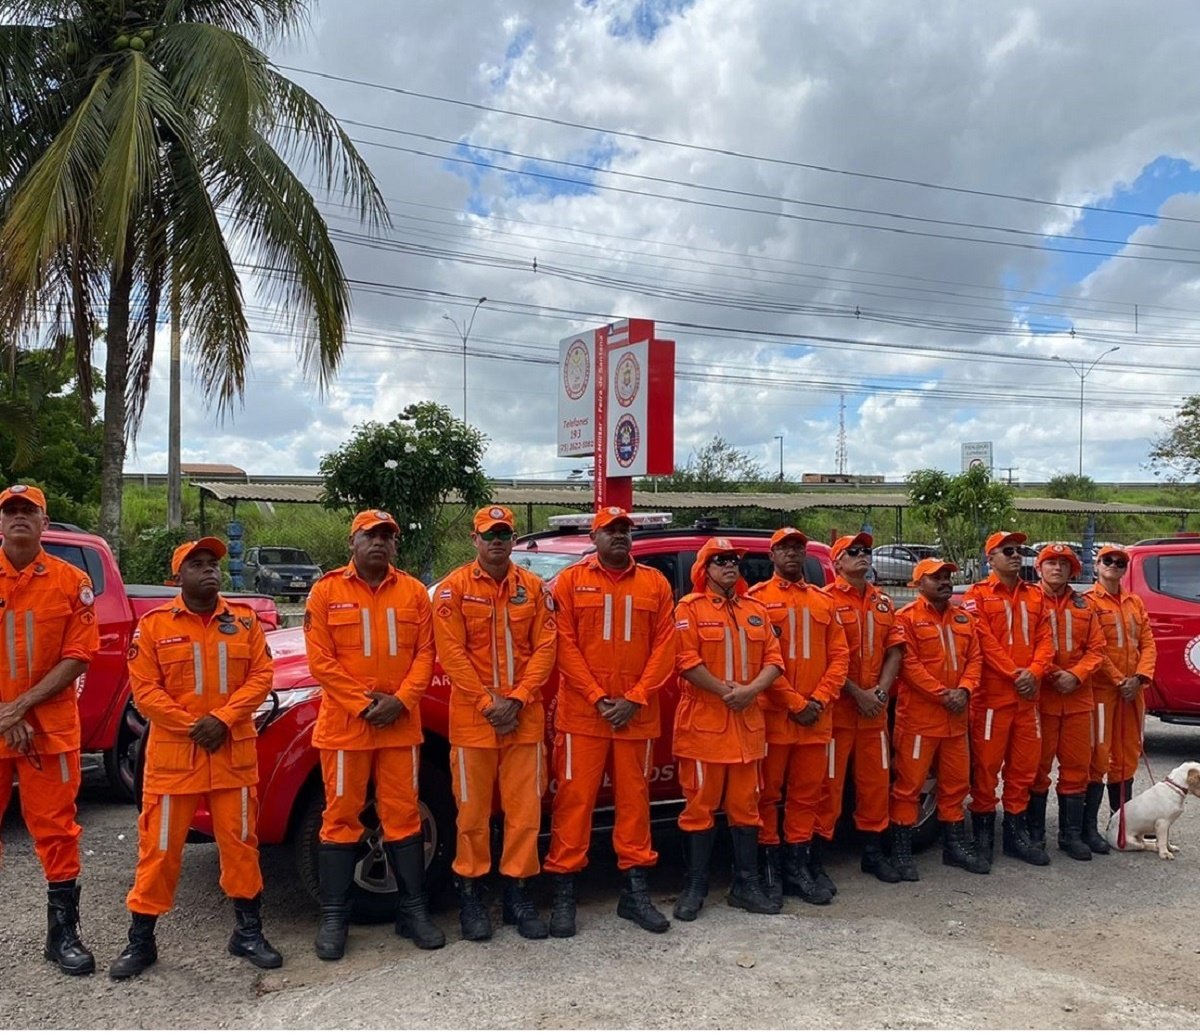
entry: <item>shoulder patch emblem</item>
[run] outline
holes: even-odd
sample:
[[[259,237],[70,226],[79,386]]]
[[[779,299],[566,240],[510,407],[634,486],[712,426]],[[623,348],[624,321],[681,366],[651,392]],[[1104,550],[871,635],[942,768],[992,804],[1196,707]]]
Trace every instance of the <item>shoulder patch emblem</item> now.
[[[251,630],[254,624],[255,618],[247,617],[239,617],[238,622],[247,630]]]
[[[443,604],[438,608],[437,613],[438,617],[446,618],[450,617],[452,613],[452,610],[450,606]]]
[[[544,593],[544,601],[547,609],[552,612],[556,610],[556,604],[554,596],[551,592],[548,591]]]
[[[233,623],[221,623],[218,628],[218,632],[222,634],[231,635],[237,634],[237,626]]]
[[[86,625],[92,625],[95,621],[95,613],[89,609],[80,613],[79,620]]]
[[[94,604],[95,598],[94,592],[90,585],[85,584],[80,587],[79,594],[79,600],[82,605],[86,607],[90,607]]]
[[[678,620],[675,625],[676,629],[687,629],[690,625],[689,621],[685,620]]]
[[[890,604],[885,601],[880,601],[876,606],[877,611],[884,613],[890,612],[891,608]]]
[[[312,615],[311,611],[306,610],[304,615],[303,626],[303,631],[307,632],[311,629],[312,621]]]
[[[131,644],[128,648],[126,655],[127,660],[134,660],[139,654],[139,647],[136,642]]]
[[[747,617],[747,622],[750,626],[757,627],[763,626],[763,618],[753,614]]]
[[[970,622],[970,618],[965,614],[957,614],[953,617],[955,622],[961,624],[967,624]]]
[[[515,604],[525,604],[528,600],[527,590],[523,584],[518,584],[516,590],[511,599],[511,602]]]
[[[453,596],[453,592],[451,588],[444,588],[439,594],[439,598],[444,599],[451,599]]]

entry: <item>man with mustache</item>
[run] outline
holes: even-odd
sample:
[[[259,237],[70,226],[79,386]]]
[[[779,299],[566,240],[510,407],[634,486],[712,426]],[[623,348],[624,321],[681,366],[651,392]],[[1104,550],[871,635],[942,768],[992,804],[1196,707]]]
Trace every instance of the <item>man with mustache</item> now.
[[[80,786],[80,721],[75,686],[99,647],[93,588],[87,574],[44,551],[40,539],[49,522],[43,492],[35,487],[17,483],[0,493],[0,627],[0,817],[7,808],[14,781],[19,783],[22,813],[47,880],[48,931],[43,955],[70,976],[94,973],[95,958],[80,939],[79,928],[80,827],[76,821],[76,799]]]
[[[596,553],[562,571],[554,580],[553,594],[558,626],[558,661],[561,680],[557,700],[554,763],[558,788],[554,800],[550,849],[544,866],[555,884],[549,934],[560,938],[575,935],[575,878],[586,866],[596,799],[606,768],[611,764],[614,805],[613,847],[627,884],[617,906],[618,915],[651,932],[664,933],[670,924],[650,900],[647,875],[659,860],[651,841],[649,782],[654,744],[660,733],[659,691],[674,672],[675,650],[672,589],[662,574],[631,559],[632,521],[623,508],[605,507],[593,517],[591,534]]]
[[[352,881],[364,832],[361,820],[371,782],[375,789],[375,807],[383,831],[383,846],[400,892],[395,931],[424,950],[445,946],[444,933],[430,920],[424,887],[425,855],[418,796],[422,727],[419,706],[433,675],[434,649],[431,606],[423,583],[394,567],[399,529],[393,517],[383,510],[366,510],[354,516],[350,531],[351,563],[326,573],[311,590],[303,628],[310,667],[322,689],[322,702],[312,742],[320,750],[325,799],[318,854],[322,921],[314,943],[318,958],[335,961],[344,955],[348,930]]]
[[[220,561],[228,550],[220,539],[209,537],[182,544],[173,553],[171,572],[179,577],[180,595],[142,617],[128,653],[133,701],[149,722],[141,813],[138,822],[139,852],[133,887],[126,900],[131,916],[128,943],[110,967],[111,979],[125,979],[139,974],[157,961],[156,921],[173,906],[186,838],[196,806],[207,796],[221,867],[220,885],[234,903],[235,928],[227,949],[263,969],[279,968],[283,958],[263,936],[261,916],[262,879],[256,830],[258,767],[254,715],[270,691],[273,676],[271,655],[254,609],[220,597]]]

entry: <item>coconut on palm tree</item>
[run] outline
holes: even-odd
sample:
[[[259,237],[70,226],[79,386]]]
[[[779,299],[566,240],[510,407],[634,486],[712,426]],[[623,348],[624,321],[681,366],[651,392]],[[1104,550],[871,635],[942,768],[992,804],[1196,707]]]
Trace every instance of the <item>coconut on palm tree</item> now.
[[[68,333],[74,338],[81,396],[91,398],[92,351],[102,326],[105,350],[101,533],[119,548],[122,478],[127,438],[139,423],[150,382],[157,324],[174,293],[205,394],[223,411],[243,396],[251,345],[238,262],[254,267],[254,286],[285,311],[298,333],[301,368],[324,386],[339,366],[350,305],[350,292],[324,220],[294,165],[330,189],[341,189],[371,227],[387,221],[386,207],[370,171],[332,115],[314,98],[275,70],[261,48],[300,25],[309,0],[0,0],[0,128],[0,338],[12,349],[23,336]]]

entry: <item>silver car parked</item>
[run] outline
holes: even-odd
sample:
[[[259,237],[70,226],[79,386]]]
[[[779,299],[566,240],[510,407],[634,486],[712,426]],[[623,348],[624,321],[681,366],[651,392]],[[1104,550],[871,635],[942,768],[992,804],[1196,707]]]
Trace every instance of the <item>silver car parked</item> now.
[[[911,581],[914,567],[921,559],[939,556],[939,550],[932,545],[903,543],[899,544],[879,546],[873,549],[873,564],[877,584],[908,585]]]

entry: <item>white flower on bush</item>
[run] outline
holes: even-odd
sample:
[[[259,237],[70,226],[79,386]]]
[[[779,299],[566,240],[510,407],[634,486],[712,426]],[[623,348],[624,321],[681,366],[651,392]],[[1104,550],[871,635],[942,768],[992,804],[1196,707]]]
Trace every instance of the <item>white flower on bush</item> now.
[[[417,522],[411,522],[408,526],[410,531],[415,530],[421,530],[421,524]]]
[[[431,456],[439,456],[440,454],[439,450],[435,448],[429,449],[427,454]]]
[[[386,469],[391,470],[395,470],[399,465],[398,461],[394,459],[388,459],[383,464]]]
[[[404,451],[407,455],[413,453],[417,451],[417,447],[410,442],[406,442],[404,446]]]

